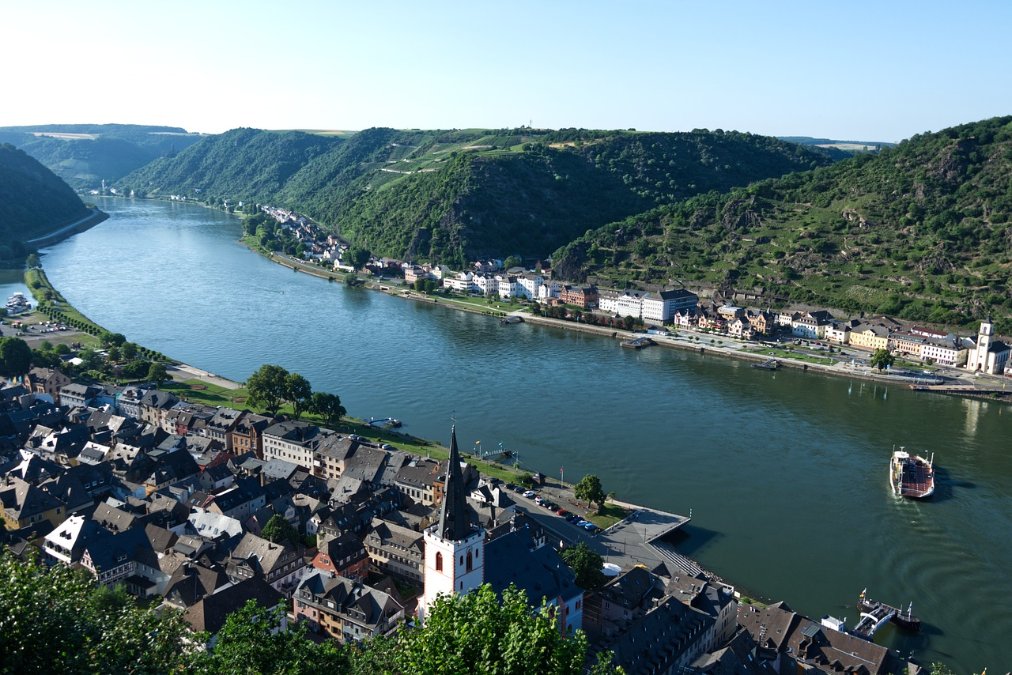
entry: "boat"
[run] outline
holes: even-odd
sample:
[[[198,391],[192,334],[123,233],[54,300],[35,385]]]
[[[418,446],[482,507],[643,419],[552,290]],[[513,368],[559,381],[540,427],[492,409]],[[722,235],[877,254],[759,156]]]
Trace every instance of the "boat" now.
[[[889,476],[890,486],[895,496],[917,499],[929,498],[934,492],[935,487],[934,482],[933,453],[929,461],[918,455],[911,455],[901,446],[899,450],[894,450],[890,463]]]
[[[752,363],[751,367],[757,369],[776,370],[780,367],[780,362],[775,359],[770,359],[765,361]]]
[[[629,348],[638,350],[656,344],[654,341],[646,337],[641,337],[622,342],[621,346],[625,348]]]
[[[6,301],[5,308],[8,315],[14,315],[29,312],[32,310],[32,306],[22,292],[16,292]]]

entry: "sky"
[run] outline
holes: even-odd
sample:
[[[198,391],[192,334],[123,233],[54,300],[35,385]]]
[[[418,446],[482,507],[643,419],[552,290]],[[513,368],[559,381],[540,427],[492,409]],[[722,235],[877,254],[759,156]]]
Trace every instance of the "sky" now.
[[[216,133],[232,128],[359,130],[367,127],[434,128],[570,127],[678,131],[705,128],[870,141],[894,141],[957,124],[1012,113],[1012,52],[1009,48],[1012,2],[968,0],[960,3],[852,0],[844,2],[526,0],[457,2],[370,0],[366,2],[180,0],[169,2],[0,0],[0,126],[54,123],[129,123],[179,126],[193,132]]]

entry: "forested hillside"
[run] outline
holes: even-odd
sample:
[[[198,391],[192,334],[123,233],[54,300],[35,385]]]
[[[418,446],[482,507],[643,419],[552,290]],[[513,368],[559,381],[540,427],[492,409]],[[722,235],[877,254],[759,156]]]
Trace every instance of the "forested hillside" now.
[[[860,155],[831,166],[761,182],[723,194],[710,193],[606,225],[561,248],[555,255],[556,271],[566,277],[601,279],[613,284],[700,282],[724,288],[762,291],[769,302],[796,301],[857,311],[879,312],[941,323],[964,324],[991,312],[1006,333],[1012,329],[1012,225],[1012,117],[1002,117],[916,136],[877,155]]]
[[[121,183],[141,195],[159,196],[182,194],[199,197],[212,203],[220,199],[268,201],[275,198],[289,179],[310,161],[340,143],[340,139],[299,132],[273,132],[242,128],[205,138],[174,156],[162,157],[124,178]]]
[[[0,142],[7,142],[23,150],[46,166],[73,187],[78,189],[99,187],[104,179],[108,184],[162,156],[176,154],[201,138],[198,134],[190,134],[178,127],[168,127],[112,124],[98,125],[75,124],[71,125],[45,125],[30,127],[0,127]]]
[[[182,194],[200,199],[216,198],[255,199],[295,208],[377,254],[454,264],[479,256],[516,254],[540,258],[587,230],[673,200],[832,163],[831,153],[805,148],[771,138],[733,132],[649,133],[575,130],[550,131],[525,129],[433,131],[370,129],[345,139],[288,132],[284,134],[243,129],[205,140],[173,158],[161,159],[123,179],[124,185],[147,194]]]
[[[0,260],[20,259],[25,253],[24,242],[89,215],[89,211],[72,189],[44,166],[24,152],[8,144],[0,144]]]

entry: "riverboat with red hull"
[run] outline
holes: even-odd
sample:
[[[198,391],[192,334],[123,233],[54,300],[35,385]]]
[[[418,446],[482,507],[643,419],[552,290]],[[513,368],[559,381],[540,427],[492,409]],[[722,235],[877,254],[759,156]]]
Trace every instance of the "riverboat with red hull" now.
[[[929,498],[934,492],[935,486],[934,482],[933,453],[930,460],[909,453],[902,448],[893,452],[889,472],[889,484],[895,496],[916,499]]]

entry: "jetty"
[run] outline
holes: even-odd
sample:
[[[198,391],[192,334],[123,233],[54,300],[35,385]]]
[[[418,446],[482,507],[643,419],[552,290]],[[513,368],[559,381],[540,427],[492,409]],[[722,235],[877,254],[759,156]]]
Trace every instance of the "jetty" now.
[[[393,418],[375,418],[371,417],[368,421],[368,425],[373,427],[394,428],[398,428],[402,426],[402,422],[400,420]]]
[[[622,348],[623,347],[637,350],[657,344],[653,340],[647,337],[638,337],[621,343]]]
[[[776,371],[780,366],[780,362],[775,359],[770,359],[762,362],[752,363],[751,368],[770,370]]]
[[[920,619],[912,615],[912,602],[905,612],[898,608],[879,601],[868,598],[865,590],[861,592],[857,606],[861,613],[859,622],[851,632],[855,636],[871,641],[877,631],[886,624],[891,622],[903,628],[913,631],[920,630]]]

